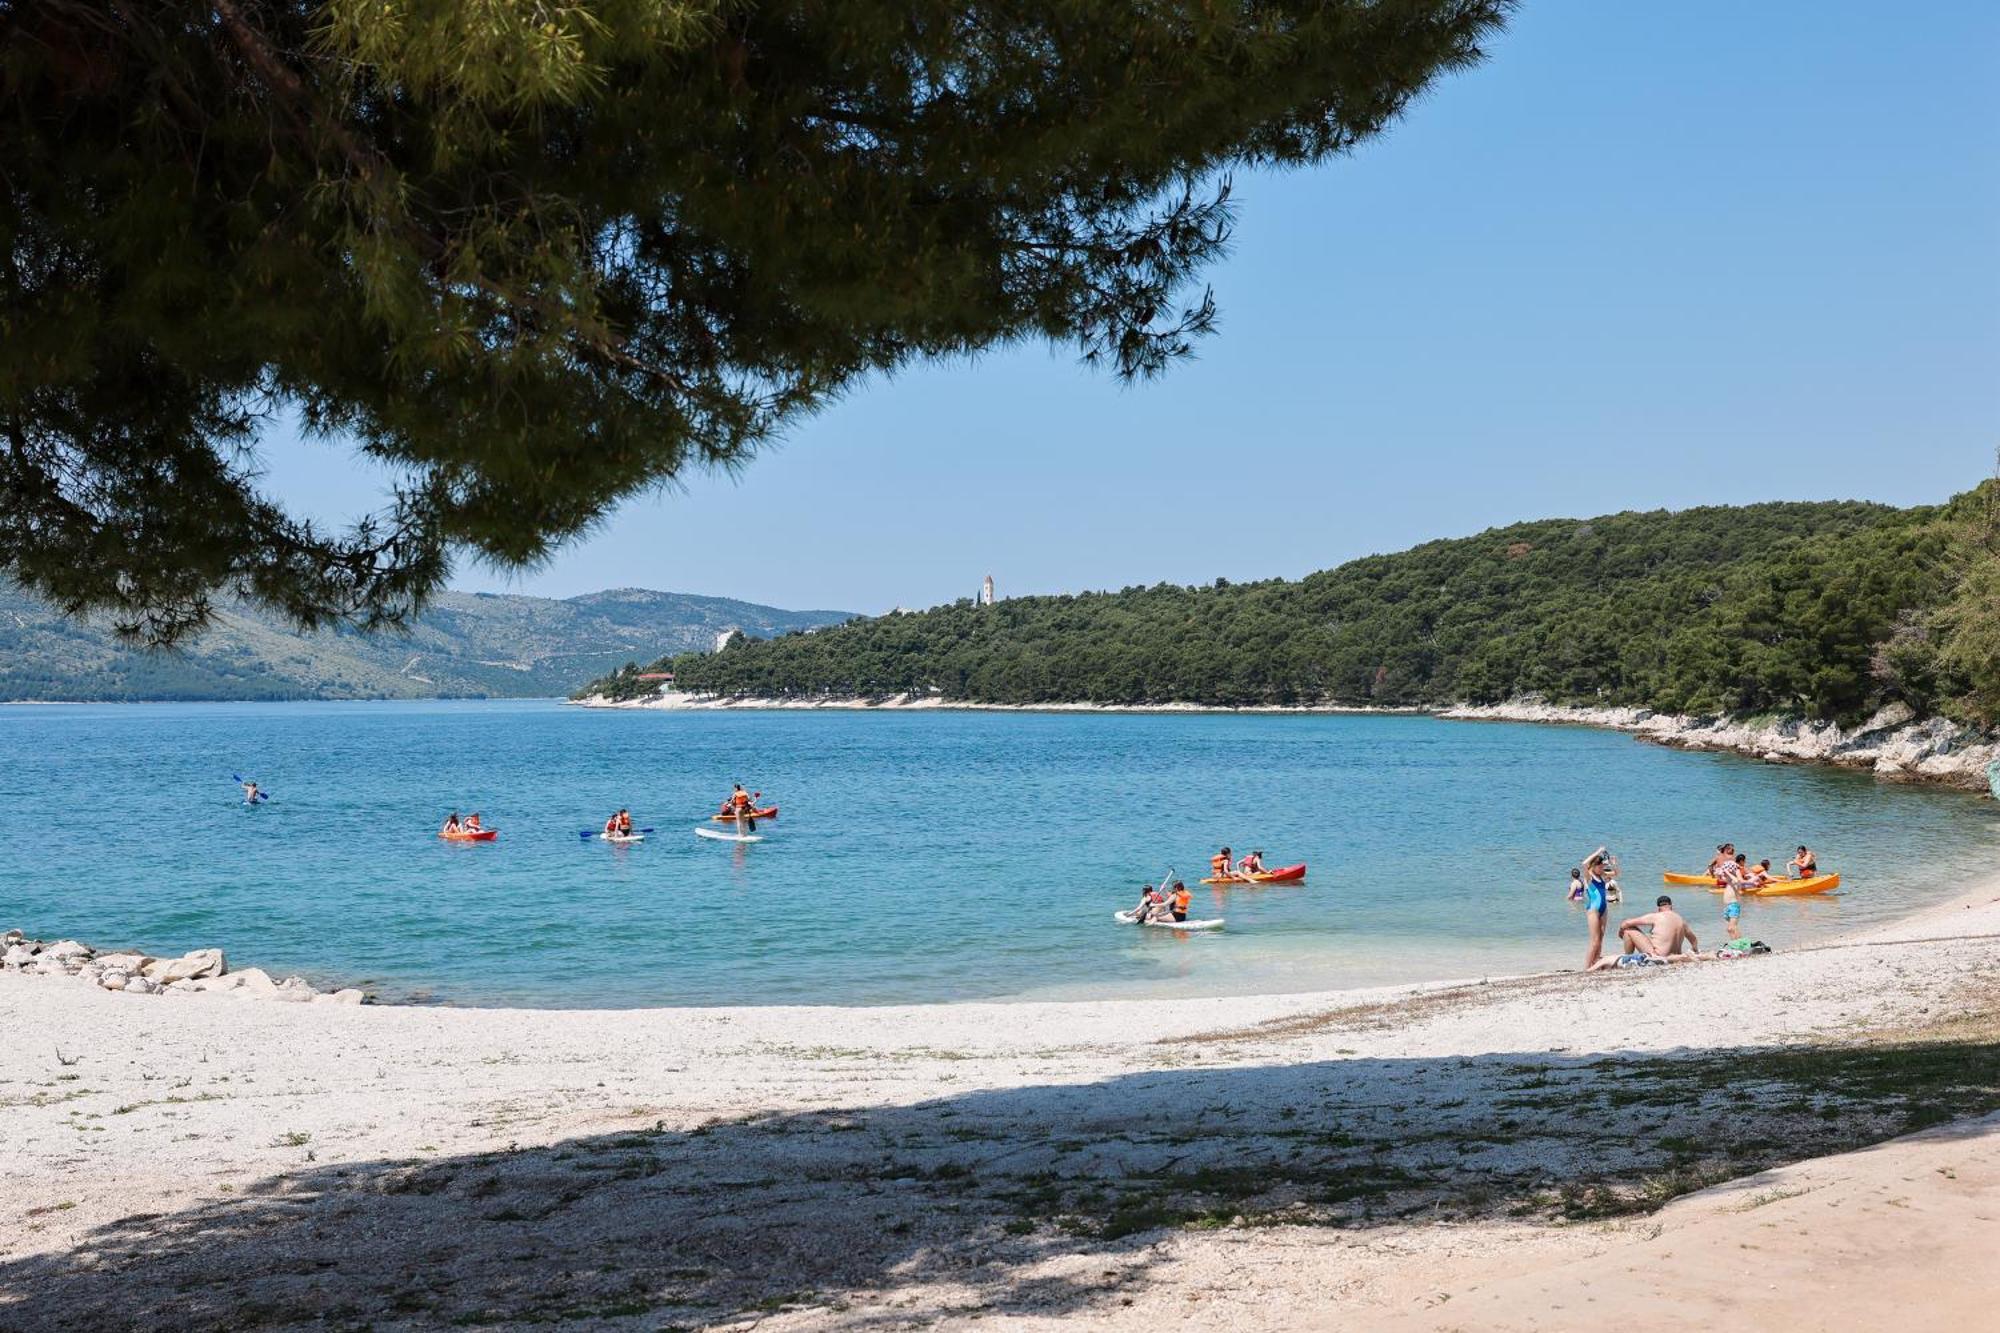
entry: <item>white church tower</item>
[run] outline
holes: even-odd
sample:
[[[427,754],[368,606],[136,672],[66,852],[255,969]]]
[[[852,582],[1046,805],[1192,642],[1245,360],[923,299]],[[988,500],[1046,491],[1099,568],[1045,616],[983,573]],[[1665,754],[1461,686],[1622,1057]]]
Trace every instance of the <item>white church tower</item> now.
[[[989,574],[984,578],[979,599],[979,605],[990,606],[995,603],[995,589],[993,577]]]

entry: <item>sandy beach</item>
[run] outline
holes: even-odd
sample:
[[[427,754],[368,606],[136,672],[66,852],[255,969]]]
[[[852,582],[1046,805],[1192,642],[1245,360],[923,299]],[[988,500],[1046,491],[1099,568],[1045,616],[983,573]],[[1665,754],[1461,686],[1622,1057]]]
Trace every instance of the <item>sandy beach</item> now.
[[[12,1039],[0,1099],[10,1198],[0,1221],[0,1328],[121,1327],[148,1311],[237,1327],[567,1324],[631,1328],[1204,1327],[1580,1328],[1674,1288],[1650,1323],[1833,1328],[1955,1327],[2000,1296],[2000,1273],[1968,1259],[2000,1238],[2000,1119],[2000,1023],[2000,880],[1947,907],[1835,947],[1591,977],[1568,973],[1395,990],[1189,1002],[565,1011],[265,1004],[216,995],[120,996],[57,979],[0,974],[0,1023]]]

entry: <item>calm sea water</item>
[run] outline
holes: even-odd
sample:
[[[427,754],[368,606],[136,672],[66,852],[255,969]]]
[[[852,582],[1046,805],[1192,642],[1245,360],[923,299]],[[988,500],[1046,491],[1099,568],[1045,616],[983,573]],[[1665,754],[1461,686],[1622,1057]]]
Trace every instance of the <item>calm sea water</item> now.
[[[1563,896],[1567,869],[1605,841],[1623,856],[1630,911],[1651,905],[1661,868],[1698,868],[1721,838],[1780,862],[1801,839],[1847,877],[1837,896],[1748,903],[1746,928],[1780,948],[1843,933],[1942,898],[2000,853],[2000,811],[1990,802],[1830,772],[1671,752],[1604,732],[1396,717],[604,712],[513,702],[0,707],[0,925],[165,953],[218,944],[237,962],[460,1003],[586,1006],[819,1002],[870,1003],[1026,996],[1187,995],[1328,988],[1576,965],[1583,920]],[[1197,916],[1225,916],[1227,929],[1193,936],[1113,924],[1142,881],[1174,867],[1192,882],[1222,841],[1312,868],[1304,886],[1197,890]],[[739,778],[784,808],[755,846],[701,840],[691,830]],[[631,849],[578,839],[622,803],[657,834]],[[502,836],[491,845],[446,845],[432,835],[452,808],[481,811]],[[1674,890],[1700,930],[1720,936],[1719,908],[1706,891]],[[230,774],[257,777],[277,800],[246,808]]]

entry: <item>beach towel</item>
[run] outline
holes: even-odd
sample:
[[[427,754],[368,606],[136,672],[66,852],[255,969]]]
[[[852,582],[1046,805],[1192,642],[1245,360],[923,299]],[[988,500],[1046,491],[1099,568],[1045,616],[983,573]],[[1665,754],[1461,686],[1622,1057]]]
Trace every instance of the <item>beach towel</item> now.
[[[1758,940],[1740,939],[1724,943],[1717,951],[1717,957],[1724,960],[1741,958],[1762,954],[1768,954],[1772,952],[1769,946]]]

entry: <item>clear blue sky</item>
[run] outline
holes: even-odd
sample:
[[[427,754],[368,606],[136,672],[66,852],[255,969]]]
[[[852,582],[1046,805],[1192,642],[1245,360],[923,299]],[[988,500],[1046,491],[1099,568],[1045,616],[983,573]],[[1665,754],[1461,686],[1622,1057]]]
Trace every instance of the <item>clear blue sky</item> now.
[[[699,476],[681,493],[639,499],[543,569],[514,577],[465,562],[455,586],[561,595],[631,585],[872,612],[969,596],[989,570],[1005,594],[1297,575],[1354,557],[1521,519],[1767,499],[1939,500],[1991,473],[2000,439],[2000,6],[1988,1],[1644,4],[1527,0],[1485,64],[1438,87],[1387,135],[1315,173],[1239,178],[1234,255],[1212,272],[1222,330],[1161,382],[1131,387],[1077,366],[1073,349],[1027,348],[871,383],[793,432],[737,478]],[[263,450],[273,493],[323,517],[354,514],[376,498],[349,455],[275,433]]]

